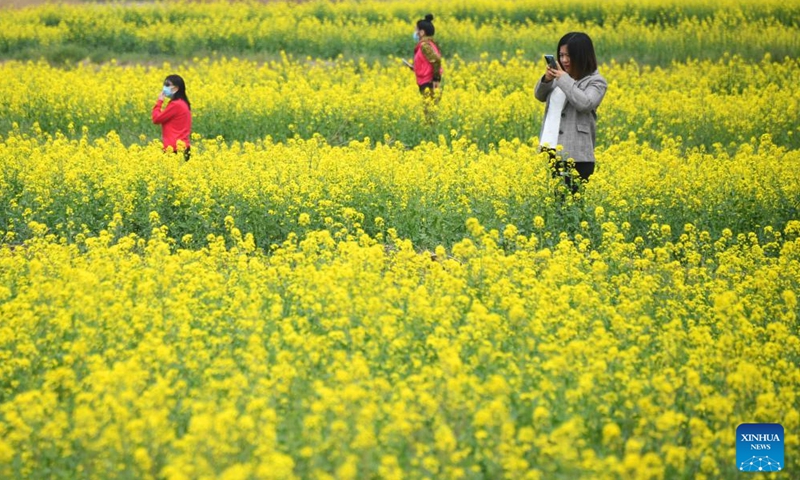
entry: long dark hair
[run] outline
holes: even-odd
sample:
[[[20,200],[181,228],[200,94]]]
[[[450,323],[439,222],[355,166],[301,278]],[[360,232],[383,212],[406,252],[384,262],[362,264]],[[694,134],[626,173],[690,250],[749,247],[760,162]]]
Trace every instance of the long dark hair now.
[[[186,94],[186,86],[184,81],[182,77],[175,74],[173,74],[166,77],[165,82],[169,81],[173,86],[177,87],[177,89],[172,96],[171,100],[179,99],[185,101],[191,111],[191,105],[188,98]]]
[[[559,41],[557,51],[560,52],[561,46],[566,45],[570,60],[571,69],[574,74],[576,79],[581,79],[597,70],[597,61],[592,41],[586,33],[580,32],[570,32],[563,36]]]

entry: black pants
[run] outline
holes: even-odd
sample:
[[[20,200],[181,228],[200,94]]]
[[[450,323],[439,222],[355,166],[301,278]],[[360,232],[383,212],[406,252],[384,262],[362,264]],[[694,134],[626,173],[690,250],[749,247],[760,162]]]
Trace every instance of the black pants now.
[[[183,156],[185,161],[189,160],[191,156],[191,149],[188,145],[183,151]],[[173,150],[171,151],[175,154],[179,153],[180,150]]]
[[[441,89],[435,89],[432,81],[421,85],[418,85],[420,93],[423,98],[423,110],[426,124],[431,125],[435,123],[436,118],[435,107],[439,102],[441,95]]]
[[[423,94],[433,95],[434,91],[433,82],[429,82],[421,85],[418,85],[420,93]]]
[[[191,150],[189,146],[187,146],[183,151],[183,156],[185,161],[189,160],[191,156]],[[180,150],[176,150],[171,148],[172,147],[167,147],[163,150],[166,152],[170,152],[170,151],[174,154],[178,154]]]
[[[436,104],[440,100],[442,92],[442,87],[441,82],[437,88],[434,87],[434,82],[428,82],[418,86],[420,94],[421,94],[425,97],[432,99]]]
[[[566,160],[561,157],[552,149],[548,149],[549,158],[551,173],[553,178],[563,178],[564,183],[568,190],[573,194],[577,193],[580,187],[581,183],[586,183],[595,170],[595,162],[575,162],[571,159]],[[574,174],[575,170],[578,173],[576,178]]]

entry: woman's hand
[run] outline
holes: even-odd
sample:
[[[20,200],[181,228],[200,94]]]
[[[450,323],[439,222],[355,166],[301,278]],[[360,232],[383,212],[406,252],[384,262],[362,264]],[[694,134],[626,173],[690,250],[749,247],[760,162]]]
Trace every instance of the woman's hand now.
[[[165,97],[163,91],[161,91],[158,96],[157,100],[159,101],[163,101]]]
[[[545,75],[545,81],[549,83],[554,80],[559,78],[562,75],[566,73],[562,70],[560,65],[556,64],[557,68],[553,68],[548,65]]]

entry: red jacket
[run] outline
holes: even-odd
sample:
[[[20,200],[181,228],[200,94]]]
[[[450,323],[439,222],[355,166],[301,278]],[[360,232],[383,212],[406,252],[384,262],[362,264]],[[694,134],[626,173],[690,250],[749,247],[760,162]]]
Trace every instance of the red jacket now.
[[[162,141],[165,150],[169,147],[175,150],[179,149],[177,145],[178,141],[182,141],[185,146],[189,147],[192,121],[191,112],[187,103],[183,100],[177,99],[168,103],[166,108],[162,111],[163,100],[158,100],[154,106],[152,112],[152,118],[153,124],[162,124]]]
[[[413,65],[416,76],[417,84],[422,85],[435,81],[440,81],[442,72],[441,61],[441,55],[437,45],[429,37],[424,37],[415,48],[414,61]]]

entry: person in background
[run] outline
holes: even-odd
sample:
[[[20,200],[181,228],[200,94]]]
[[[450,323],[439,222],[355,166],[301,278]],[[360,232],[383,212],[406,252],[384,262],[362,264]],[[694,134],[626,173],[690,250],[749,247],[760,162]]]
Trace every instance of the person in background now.
[[[596,56],[592,41],[587,34],[580,32],[571,32],[563,36],[557,44],[558,61],[553,65],[549,65],[545,73],[537,82],[534,94],[536,99],[546,103],[545,114],[540,137],[541,149],[550,153],[551,169],[554,177],[563,177],[566,186],[573,194],[577,192],[581,182],[585,183],[595,170],[596,112],[607,90],[607,81],[598,73]],[[557,145],[564,147],[560,152],[555,149]],[[578,178],[574,178],[573,168],[577,172]]]
[[[191,105],[187,96],[185,83],[182,77],[173,74],[166,77],[162,89],[152,110],[152,123],[162,125],[162,141],[164,150],[176,152],[183,149],[185,161],[190,159],[190,138],[192,123]],[[167,106],[163,107],[165,98],[169,99]]]
[[[435,33],[435,29],[433,23],[434,18],[432,14],[427,14],[424,19],[420,20],[416,23],[416,29],[413,35],[417,43],[414,51],[413,68],[419,90],[426,98],[436,99],[440,91],[442,76],[442,59],[440,51],[433,38]]]

